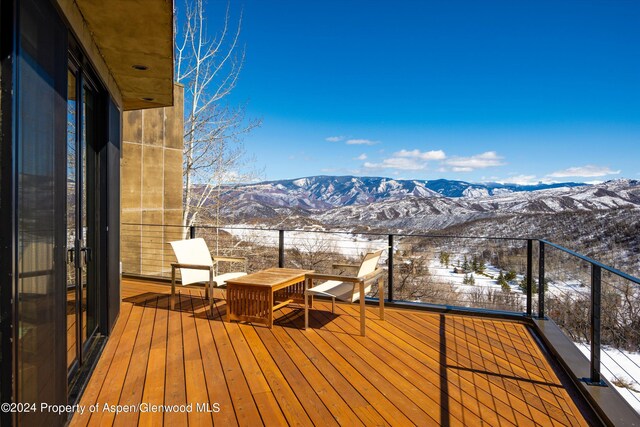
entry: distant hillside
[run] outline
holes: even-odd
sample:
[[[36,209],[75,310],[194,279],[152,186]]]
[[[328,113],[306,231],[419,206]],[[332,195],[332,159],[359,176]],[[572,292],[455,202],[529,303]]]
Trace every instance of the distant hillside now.
[[[461,198],[421,198],[409,197],[401,200],[376,202],[365,206],[346,206],[329,210],[313,216],[318,221],[329,226],[354,227],[358,226],[362,227],[430,231],[481,219],[517,214],[545,214],[571,212],[591,212],[627,208],[640,211],[640,181],[618,180],[597,185],[555,188],[526,192],[516,192],[491,196],[473,196]]]
[[[461,235],[546,238],[636,274],[640,273],[640,181],[626,179],[610,181],[598,185],[558,184],[550,186],[525,186],[494,184],[472,184],[459,181],[411,181],[380,178],[332,177],[321,176],[290,180],[265,182],[227,189],[221,213],[223,224],[243,223],[294,229],[310,226],[321,229],[394,232],[410,234],[440,232]],[[444,196],[452,193],[455,197]]]
[[[271,210],[280,208],[308,210],[326,210],[339,207],[363,205],[383,201],[404,200],[411,197],[418,198],[435,198],[439,197],[464,198],[533,191],[556,188],[571,188],[585,185],[576,183],[544,184],[525,186],[513,184],[500,184],[496,183],[478,184],[440,179],[431,181],[417,180],[398,180],[381,177],[327,176],[314,176],[298,179],[271,181],[235,186],[226,190],[225,199],[232,202],[235,208],[247,213],[268,214]]]
[[[640,278],[640,210],[636,208],[620,208],[607,210],[534,214],[509,214],[498,217],[480,219],[454,225],[439,231],[443,234],[474,236],[513,237],[539,237],[554,242]],[[556,252],[550,251],[550,257]]]

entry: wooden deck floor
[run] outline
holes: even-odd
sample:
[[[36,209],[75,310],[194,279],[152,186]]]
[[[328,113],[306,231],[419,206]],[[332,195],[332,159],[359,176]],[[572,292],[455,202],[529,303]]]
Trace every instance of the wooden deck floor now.
[[[273,329],[258,325],[223,322],[225,303],[218,303],[211,314],[199,290],[183,289],[175,311],[168,310],[167,286],[125,281],[123,285],[123,302],[119,319],[80,402],[85,407],[98,403],[98,411],[75,415],[70,425],[180,425],[333,425],[488,425],[492,426],[553,425],[588,425],[525,326],[517,323],[471,317],[388,309],[386,321],[379,321],[376,308],[368,308],[367,337],[360,337],[357,306],[337,305],[335,317],[330,311],[330,304],[317,303],[311,319],[312,330],[303,331],[303,311],[287,308],[280,311]],[[103,410],[105,403],[113,405],[192,405],[192,412],[143,412],[115,413]],[[199,411],[197,405],[207,403],[220,412]]]

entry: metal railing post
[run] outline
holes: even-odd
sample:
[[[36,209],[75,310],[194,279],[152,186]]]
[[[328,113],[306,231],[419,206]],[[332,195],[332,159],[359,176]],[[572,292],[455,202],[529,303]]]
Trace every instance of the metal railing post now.
[[[601,381],[600,369],[601,361],[601,267],[596,265],[592,264],[591,279],[591,358],[590,362],[591,377],[590,379],[592,384],[599,384]]]
[[[190,225],[189,230],[190,239],[194,239],[196,236],[196,226],[191,226]]]
[[[533,269],[533,242],[530,238],[527,242],[527,263],[526,284],[527,288],[526,299],[526,315],[530,317],[532,314],[532,300],[533,296],[532,289],[533,277],[532,279]]]
[[[545,244],[543,241],[539,241],[539,257],[538,292],[538,319],[544,319],[544,293],[545,271]]]
[[[389,234],[388,237],[388,291],[387,293],[389,301],[393,301],[394,297],[393,292],[393,283],[394,265],[393,261],[394,249],[394,238],[393,234]]]
[[[279,230],[279,250],[278,267],[283,269],[284,265],[284,230]]]

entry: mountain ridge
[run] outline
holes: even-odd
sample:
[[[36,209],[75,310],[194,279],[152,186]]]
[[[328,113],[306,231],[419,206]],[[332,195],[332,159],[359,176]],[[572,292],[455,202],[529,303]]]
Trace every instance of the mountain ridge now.
[[[537,186],[519,186],[512,184],[474,184],[461,181],[433,180],[429,189],[429,181],[413,180],[396,180],[382,177],[326,176],[314,176],[287,180],[270,181],[236,186],[226,189],[223,195],[222,216],[230,222],[245,221],[283,221],[302,226],[311,222],[332,227],[353,227],[438,229],[474,220],[509,214],[543,214],[563,212],[579,212],[628,208],[640,208],[640,180],[616,180],[594,185],[572,183],[544,184]],[[448,197],[443,194],[453,194],[458,197]]]
[[[452,198],[490,196],[508,193],[529,192],[547,189],[585,186],[585,184],[571,182],[549,184],[527,185],[491,183],[481,184],[462,181],[440,179],[436,180],[400,180],[382,177],[331,176],[322,175],[283,180],[262,181],[257,183],[235,185],[225,190],[226,198],[241,204],[252,202],[273,208],[297,208],[307,210],[325,210],[338,207],[367,204],[384,200],[400,200],[409,197],[447,197]]]

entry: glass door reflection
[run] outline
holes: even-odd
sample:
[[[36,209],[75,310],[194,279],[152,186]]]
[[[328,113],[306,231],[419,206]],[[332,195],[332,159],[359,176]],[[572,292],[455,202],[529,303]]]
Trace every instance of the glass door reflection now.
[[[86,345],[97,329],[97,294],[93,250],[95,243],[94,223],[95,213],[95,163],[96,159],[94,150],[96,134],[96,106],[95,93],[89,84],[85,82],[85,76],[71,65],[68,74],[67,131],[67,309],[67,363],[70,374],[77,366],[82,364]]]
[[[77,192],[76,188],[77,160],[77,102],[76,75],[72,70],[68,70],[67,123],[67,178],[66,182],[67,188],[66,214],[67,246],[67,292],[66,305],[67,327],[67,364],[69,370],[78,357],[77,328],[77,317],[78,309],[77,305],[76,274],[75,262],[76,254],[76,212]]]

